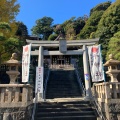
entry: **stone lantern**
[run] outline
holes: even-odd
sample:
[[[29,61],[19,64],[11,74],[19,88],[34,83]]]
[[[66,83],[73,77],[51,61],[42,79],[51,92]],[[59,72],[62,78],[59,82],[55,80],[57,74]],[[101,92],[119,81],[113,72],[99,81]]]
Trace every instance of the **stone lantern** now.
[[[16,61],[17,55],[16,53],[13,53],[11,59],[5,62],[6,65],[8,66],[9,70],[5,72],[9,75],[10,79],[10,84],[15,84],[15,81],[20,73],[18,70],[18,68],[20,64],[20,63],[17,59]]]
[[[111,78],[111,82],[118,82],[117,77],[120,72],[119,66],[117,65],[120,65],[120,61],[116,60],[113,59],[113,55],[111,54],[110,53],[109,58],[110,60],[107,61],[104,65],[104,66],[108,66],[108,71],[105,73],[108,74]]]

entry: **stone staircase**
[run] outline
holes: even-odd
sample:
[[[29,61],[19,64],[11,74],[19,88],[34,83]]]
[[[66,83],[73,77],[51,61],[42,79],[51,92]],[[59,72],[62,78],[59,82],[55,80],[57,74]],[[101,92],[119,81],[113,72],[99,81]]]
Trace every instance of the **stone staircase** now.
[[[94,109],[92,108],[90,103],[89,101],[79,100],[75,99],[77,100],[72,101],[72,98],[70,98],[66,101],[63,97],[62,100],[60,97],[60,99],[56,101],[52,99],[54,101],[47,100],[49,101],[38,103],[36,113],[35,120],[97,120],[97,117],[96,117]]]
[[[54,71],[51,71],[50,74],[49,80],[47,86],[46,99],[61,98],[65,98],[69,97],[67,98],[72,97],[70,98],[76,97],[80,97],[81,95],[80,87],[79,87],[75,73],[75,71],[73,70],[58,70]]]
[[[51,71],[50,74],[49,83],[48,81],[46,96],[46,101],[42,102],[42,101],[37,104],[37,107],[35,116],[35,120],[97,120],[94,109],[92,107],[89,101],[84,101],[84,100],[81,95],[81,93],[74,70],[58,70],[54,71]]]

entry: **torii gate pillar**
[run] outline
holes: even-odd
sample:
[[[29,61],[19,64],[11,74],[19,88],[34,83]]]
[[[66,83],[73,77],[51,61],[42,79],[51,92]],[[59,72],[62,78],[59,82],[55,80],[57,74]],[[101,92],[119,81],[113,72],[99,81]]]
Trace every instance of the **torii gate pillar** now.
[[[85,86],[86,91],[86,95],[85,99],[90,99],[91,97],[91,86],[90,77],[89,66],[88,57],[88,53],[87,46],[85,45],[83,45],[83,62],[84,72]]]
[[[40,46],[39,49],[39,55],[38,58],[39,56],[38,61],[38,66],[43,67],[43,46]]]
[[[39,52],[38,61],[38,65],[39,67],[43,67],[43,46],[39,46]],[[41,93],[36,94],[38,95],[38,101],[42,100],[43,98],[43,92]],[[43,74],[44,74],[44,73],[43,72]],[[42,80],[42,82],[43,82],[43,81]]]

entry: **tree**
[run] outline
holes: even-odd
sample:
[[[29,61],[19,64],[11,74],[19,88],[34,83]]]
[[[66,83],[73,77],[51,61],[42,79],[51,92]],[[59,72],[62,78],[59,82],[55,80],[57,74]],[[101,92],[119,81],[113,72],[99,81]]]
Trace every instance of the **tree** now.
[[[99,22],[104,12],[111,4],[110,2],[104,2],[106,3],[102,3],[91,9],[90,14],[90,16],[88,20],[87,20],[85,25],[83,29],[81,30],[79,35],[80,39],[90,39],[88,38],[92,37],[93,33],[96,32],[98,25]]]
[[[11,28],[8,23],[4,22],[0,22],[0,43],[2,43],[5,39],[5,35],[3,35],[11,31]]]
[[[106,2],[99,4],[90,10],[90,16],[96,11],[105,11],[111,4],[111,2],[109,1],[107,2]]]
[[[15,34],[19,40],[20,40],[22,44],[20,44],[21,48],[23,44],[24,46],[26,43],[26,38],[28,37],[28,33],[27,26],[22,22],[16,22],[17,28],[16,34]],[[20,51],[22,52],[21,49]]]
[[[105,58],[107,50],[108,50],[108,44],[111,37],[113,37],[113,36],[116,32],[120,31],[120,23],[119,25],[120,21],[120,17],[119,19],[120,13],[120,2],[119,0],[114,3],[106,10],[102,16],[102,17],[98,25],[98,27],[96,33],[96,37],[99,37],[100,38],[99,43],[102,44],[103,51],[102,51],[104,58]]]
[[[118,32],[114,34],[114,35],[110,40],[108,45],[108,49],[106,59],[108,59],[109,54],[113,54],[115,59],[120,60],[120,31],[118,31]]]
[[[20,6],[17,2],[17,0],[0,0],[0,22],[5,22],[9,24],[9,26],[13,29],[11,31],[6,34],[6,36],[11,37],[9,36],[14,36],[16,31],[17,27],[15,23],[15,19],[17,14],[18,14]]]
[[[17,52],[20,51],[20,53],[21,53],[20,49],[21,50],[22,43],[23,42],[18,39],[14,37],[15,38],[11,37],[10,38],[6,37],[5,33],[7,32],[8,34],[11,30],[11,29],[8,23],[2,22],[0,22],[0,31],[1,29],[0,36],[0,64],[4,61],[8,59],[9,57],[10,59],[10,57],[13,52]]]
[[[69,28],[66,32],[66,39],[69,40],[74,40],[76,35],[75,32],[74,28]]]
[[[57,34],[58,35],[62,33],[63,35],[64,33],[64,29],[62,25],[60,24],[55,24],[57,25],[53,25],[53,29],[56,35]]]
[[[86,22],[88,18],[85,14],[83,17],[79,17],[75,19],[73,23],[73,27],[76,33],[75,32],[76,35],[80,33],[80,32],[83,28],[85,26],[85,22]]]
[[[85,19],[84,18],[86,17],[81,17],[75,18],[77,17],[73,17],[71,18],[68,20],[67,20],[62,24],[60,25],[63,27],[65,35],[66,35],[66,39],[76,39],[76,35],[81,31],[85,24]]]
[[[51,34],[48,39],[49,40],[55,40],[58,36],[58,34]]]
[[[39,18],[36,22],[36,25],[32,27],[34,28],[31,29],[33,35],[39,36],[40,38],[45,40],[46,39],[47,40],[49,36],[49,35],[53,33],[53,27],[52,29],[53,19],[50,17],[44,17],[40,19]]]
[[[6,39],[6,37],[4,35],[5,32],[7,31],[7,32],[11,30],[11,29],[8,23],[2,22],[0,22],[0,31],[1,29],[0,36],[0,65],[2,61],[2,56],[5,52],[5,48],[4,43]]]
[[[20,22],[16,22],[17,26],[17,28],[18,28],[16,32],[16,36],[19,36],[21,39],[21,37],[25,37],[28,36],[28,32],[27,27],[24,23],[19,21]]]
[[[72,28],[73,20],[74,22],[75,17],[71,17],[68,21],[67,19],[63,24],[61,24],[62,29],[63,27],[64,29],[65,34],[66,32],[69,28]]]
[[[1,22],[5,22],[9,23],[14,21],[16,16],[17,15],[19,11],[19,7],[20,7],[18,3],[17,4],[17,0],[0,0],[0,20]]]

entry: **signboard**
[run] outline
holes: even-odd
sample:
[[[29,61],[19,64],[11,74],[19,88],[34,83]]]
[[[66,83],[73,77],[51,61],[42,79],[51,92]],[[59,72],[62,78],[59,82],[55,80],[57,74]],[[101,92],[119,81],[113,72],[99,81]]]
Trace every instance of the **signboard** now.
[[[43,67],[36,67],[36,88],[35,92],[38,93],[36,92],[40,93],[43,93]]]
[[[94,82],[103,81],[104,79],[104,74],[102,61],[101,52],[100,45],[96,46],[89,46],[88,48],[89,60],[91,73],[92,81]]]
[[[59,40],[59,51],[62,53],[67,52],[67,49],[66,40]]]
[[[29,78],[29,74],[30,62],[30,56],[31,48],[31,44],[29,45],[23,46],[23,50],[22,61],[22,82],[28,82]]]

